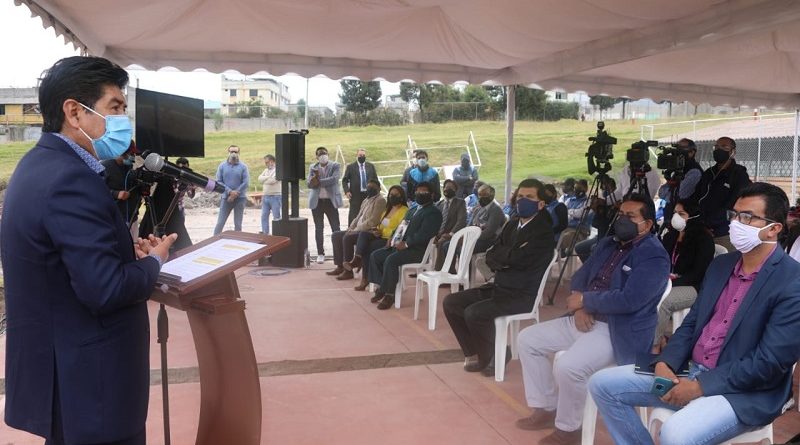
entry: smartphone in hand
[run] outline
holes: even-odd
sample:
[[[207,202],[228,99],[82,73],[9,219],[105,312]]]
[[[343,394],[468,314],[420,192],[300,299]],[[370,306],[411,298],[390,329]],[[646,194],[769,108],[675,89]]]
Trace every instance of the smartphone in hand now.
[[[659,397],[663,397],[666,393],[670,391],[674,385],[674,381],[663,377],[657,376],[654,378],[654,382],[650,392],[655,395]]]

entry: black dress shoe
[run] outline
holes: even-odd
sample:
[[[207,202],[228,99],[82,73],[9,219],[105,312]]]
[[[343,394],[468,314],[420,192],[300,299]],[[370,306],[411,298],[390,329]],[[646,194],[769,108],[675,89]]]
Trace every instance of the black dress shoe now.
[[[488,377],[493,377],[495,374],[495,358],[493,357],[489,364],[485,368],[481,370],[481,374]],[[505,362],[507,364],[509,363],[512,357],[510,347],[507,347],[506,351]]]
[[[475,361],[477,362],[473,362],[466,364],[463,369],[467,372],[480,372],[484,369],[486,368],[487,364],[479,361]]]
[[[380,310],[385,310],[390,308],[394,305],[395,299],[393,295],[388,295],[388,294],[383,297],[377,307]]]
[[[370,300],[370,302],[375,303],[376,303],[383,299],[385,293],[379,289],[375,291],[373,296]]]

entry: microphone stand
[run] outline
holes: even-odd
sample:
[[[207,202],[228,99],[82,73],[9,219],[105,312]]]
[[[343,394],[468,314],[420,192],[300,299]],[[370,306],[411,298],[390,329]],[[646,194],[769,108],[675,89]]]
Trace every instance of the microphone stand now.
[[[164,441],[164,445],[170,445],[170,425],[168,381],[167,343],[169,336],[169,325],[168,316],[163,303],[160,303],[157,318],[157,341],[160,345],[162,399],[163,405]],[[145,202],[146,206],[150,205],[150,213],[154,224],[153,235],[160,238],[165,235],[166,225],[177,207],[178,202],[182,199],[188,188],[188,185],[182,181],[178,181],[178,191],[173,198],[167,210],[159,223],[155,224],[155,214],[148,196]]]

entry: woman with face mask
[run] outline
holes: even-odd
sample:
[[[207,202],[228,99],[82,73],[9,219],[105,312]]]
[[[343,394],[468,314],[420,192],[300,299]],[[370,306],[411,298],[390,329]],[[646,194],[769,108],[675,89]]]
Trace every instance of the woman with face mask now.
[[[363,267],[361,282],[353,289],[361,291],[365,290],[369,283],[368,276],[369,256],[373,251],[386,246],[393,232],[404,218],[408,210],[405,193],[401,186],[395,185],[390,187],[387,196],[386,207],[381,217],[380,223],[372,230],[360,232],[356,245],[356,250],[352,260],[343,264],[344,269],[356,272]]]
[[[658,321],[654,346],[659,350],[664,340],[671,332],[672,325],[670,320],[672,313],[691,307],[697,296],[697,291],[705,275],[706,270],[713,259],[715,249],[712,235],[699,218],[700,210],[697,204],[689,200],[680,200],[676,205],[670,224],[670,228],[661,241],[671,260],[671,277],[673,286],[672,290],[659,308]]]

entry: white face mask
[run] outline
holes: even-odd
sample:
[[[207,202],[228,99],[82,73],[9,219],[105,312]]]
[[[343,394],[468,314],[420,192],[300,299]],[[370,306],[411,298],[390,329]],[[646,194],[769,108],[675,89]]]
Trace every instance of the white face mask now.
[[[776,223],[771,223],[761,228],[755,227],[741,223],[737,220],[735,220],[730,222],[730,232],[729,232],[731,244],[739,251],[746,254],[763,243],[775,244],[778,241],[762,241],[759,236],[760,231],[768,228]]]
[[[698,217],[696,216],[685,219],[677,213],[674,213],[671,219],[671,224],[672,228],[680,232],[682,232],[686,227],[688,220]]]
[[[327,164],[329,159],[327,154],[323,154],[318,157],[318,160],[320,164]]]

